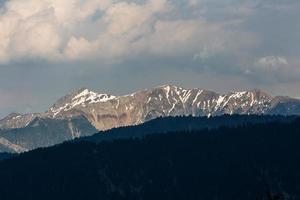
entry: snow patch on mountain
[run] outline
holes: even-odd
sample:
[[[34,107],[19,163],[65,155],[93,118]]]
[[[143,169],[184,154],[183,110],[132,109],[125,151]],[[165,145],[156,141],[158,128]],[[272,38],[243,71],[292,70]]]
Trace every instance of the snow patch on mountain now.
[[[75,101],[73,102],[74,106],[81,104],[86,102],[90,104],[95,103],[103,102],[107,102],[108,101],[116,98],[117,97],[112,95],[106,94],[101,94],[91,91],[90,91],[87,89],[81,92],[81,93],[77,95],[71,100]]]

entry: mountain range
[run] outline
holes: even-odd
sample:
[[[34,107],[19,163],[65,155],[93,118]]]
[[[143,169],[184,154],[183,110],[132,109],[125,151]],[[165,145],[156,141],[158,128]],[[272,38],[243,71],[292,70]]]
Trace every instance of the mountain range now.
[[[68,140],[84,136],[91,135],[101,130],[106,130],[117,127],[137,125],[158,117],[177,116],[217,116],[225,114],[260,115],[300,115],[300,100],[288,97],[280,96],[274,97],[260,90],[256,89],[248,91],[234,91],[227,94],[220,94],[213,91],[195,88],[193,89],[186,89],[173,85],[164,85],[154,88],[141,90],[128,95],[118,96],[102,93],[98,93],[85,88],[70,93],[60,99],[45,112],[39,113],[22,114],[14,113],[0,120],[0,152],[22,152],[40,147],[44,147],[52,145]]]

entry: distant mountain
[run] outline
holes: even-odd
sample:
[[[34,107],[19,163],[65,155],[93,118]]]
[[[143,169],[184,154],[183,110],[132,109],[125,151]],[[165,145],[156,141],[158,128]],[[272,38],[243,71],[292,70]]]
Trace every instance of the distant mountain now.
[[[36,117],[26,125],[27,126],[22,128],[6,129],[0,131],[0,152],[11,152],[18,153],[34,149],[40,147],[45,147],[53,145],[69,140],[79,137],[91,135],[97,131],[84,116],[77,116],[67,119],[62,119],[44,118]]]
[[[190,130],[186,131],[166,132],[148,135],[142,138],[122,139],[98,143],[82,141],[69,142],[52,147],[39,149],[22,154],[0,163],[0,188],[1,200],[51,200],[55,199],[74,200],[92,200],[96,199],[119,200],[196,200],[200,199],[211,200],[221,199],[226,200],[300,200],[300,145],[300,118],[284,123],[274,121],[256,124],[246,124],[242,126],[197,130],[197,120],[202,118],[179,117],[177,118],[162,118],[155,120],[152,124],[161,124],[165,128],[164,124],[186,124],[192,121]],[[226,119],[230,122],[246,121],[244,116],[225,117],[206,119],[210,122]],[[131,132],[132,127],[123,127],[122,130],[125,135]],[[151,128],[149,123],[139,125],[135,128]],[[256,118],[263,119],[264,115]],[[254,119],[255,115],[248,118]]]
[[[5,134],[8,130],[14,132],[23,132],[34,120],[59,120],[65,127],[69,120],[78,117],[86,120],[97,130],[105,130],[117,127],[127,126],[140,124],[158,117],[177,116],[216,116],[226,114],[253,114],[258,115],[265,114],[288,115],[300,115],[300,100],[287,97],[273,97],[262,91],[257,89],[248,91],[236,92],[231,92],[227,94],[220,94],[212,91],[200,89],[186,89],[172,85],[165,85],[150,89],[144,89],[128,95],[120,96],[116,96],[103,93],[97,93],[84,88],[69,94],[60,99],[44,113],[21,114],[13,113],[0,121],[0,151],[9,148],[18,151],[22,151],[28,147],[36,147],[41,145],[28,145],[26,141],[20,140],[16,136],[13,141]],[[91,135],[92,133],[83,129],[73,137],[79,137],[83,135]],[[42,147],[45,144],[53,144],[69,137],[62,136],[61,139],[41,143]],[[47,131],[55,131],[56,126],[47,126]],[[71,133],[70,126],[67,130]],[[17,136],[22,138],[21,133]]]
[[[104,130],[116,127],[139,124],[158,117],[175,116],[214,116],[226,114],[269,114],[292,115],[300,115],[300,100],[294,99],[287,97],[273,97],[257,89],[249,91],[237,92],[232,92],[228,94],[221,94],[211,91],[199,89],[185,89],[172,85],[166,85],[155,88],[142,90],[125,96],[116,96],[104,94],[99,94],[86,89],[82,89],[61,99],[45,113],[48,117],[57,118],[67,118],[79,115],[83,115],[99,130]]]

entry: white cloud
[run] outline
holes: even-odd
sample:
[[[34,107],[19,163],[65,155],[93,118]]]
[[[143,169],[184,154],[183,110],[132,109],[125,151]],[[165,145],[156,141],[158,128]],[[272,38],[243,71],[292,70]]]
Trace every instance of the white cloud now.
[[[0,14],[0,63],[8,62],[12,60],[41,58],[52,61],[63,61],[92,58],[104,59],[112,61],[131,58],[140,54],[163,55],[173,56],[180,55],[191,55],[198,59],[206,59],[215,54],[222,52],[235,51],[253,45],[252,36],[248,37],[248,43],[240,39],[245,35],[242,31],[231,31],[230,26],[235,23],[241,23],[236,21],[220,22],[211,22],[200,16],[184,17],[176,3],[168,0],[147,0],[140,2],[113,0],[29,0],[25,1],[17,0],[11,0],[6,2],[3,10]],[[201,5],[202,1],[196,0],[184,0],[190,6]]]
[[[255,66],[264,70],[277,70],[285,67],[289,65],[289,64],[285,57],[279,56],[268,56],[266,57],[262,57],[260,58],[255,62]]]
[[[162,12],[166,10],[166,6],[167,2],[164,0],[151,0],[143,5],[139,5],[134,3],[130,3],[122,2],[115,4],[107,10],[106,14],[103,20],[108,24],[107,33],[113,36],[118,36],[134,34],[134,33],[139,32],[145,33],[145,27],[149,25],[150,21],[155,13]]]
[[[95,43],[92,43],[83,37],[78,38],[78,39],[74,37],[71,37],[67,44],[65,49],[64,51],[64,55],[69,59],[76,59],[89,56],[89,55],[93,54],[93,53],[97,47]]]
[[[113,59],[130,54],[133,54],[133,51],[136,51],[136,41],[152,33],[152,26],[156,19],[155,14],[167,12],[170,8],[168,4],[165,0],[150,0],[144,4],[140,4],[124,2],[121,2],[113,4],[106,10],[104,16],[99,20],[103,28],[97,32],[97,39],[88,41],[90,40],[83,38],[77,39],[73,36],[69,41],[65,51],[66,55],[70,58],[80,58],[79,55],[83,56],[85,55],[98,54],[99,57]],[[74,51],[75,51],[78,56],[74,56]],[[74,45],[78,45],[75,48]]]
[[[273,56],[269,56],[261,57],[257,58],[253,64],[252,67],[245,70],[244,73],[246,75],[250,78],[254,78],[258,81],[260,81],[266,83],[280,83],[288,81],[291,82],[298,79],[298,74],[297,70],[293,69],[293,68],[285,57],[281,56],[277,56],[271,55]]]
[[[119,56],[127,53],[128,49],[133,40],[139,37],[143,37],[149,33],[156,14],[165,12],[170,9],[166,0],[149,0],[144,3],[139,4],[131,2],[107,0],[90,0],[86,1],[76,0],[30,0],[26,1],[12,0],[6,3],[4,8],[0,15],[0,62],[7,62],[11,60],[23,58],[33,58],[37,57],[52,60],[79,59],[97,54],[101,57],[108,57]],[[80,30],[77,28],[83,24],[87,27],[93,27],[95,38],[89,38],[89,30]],[[99,13],[103,16],[98,19],[92,18]]]
[[[36,19],[27,21],[18,25],[15,29],[15,34],[10,36],[10,44],[9,48],[11,54],[18,57],[30,56],[37,56],[54,58],[59,53],[58,51],[61,44],[61,37],[58,30],[56,25],[49,19],[44,19],[42,20]]]
[[[188,0],[188,5],[191,6],[196,6],[200,4],[201,2],[201,0]]]
[[[76,33],[76,28],[80,23],[84,23],[96,12],[106,9],[110,4],[110,0],[92,0],[83,2],[79,0],[66,0],[62,1],[58,0],[29,0],[25,1],[15,0],[11,0],[6,2],[2,12],[0,14],[0,61],[5,62],[16,59],[23,58],[33,58],[38,57],[51,60],[64,59],[62,52],[69,37],[71,40]]]

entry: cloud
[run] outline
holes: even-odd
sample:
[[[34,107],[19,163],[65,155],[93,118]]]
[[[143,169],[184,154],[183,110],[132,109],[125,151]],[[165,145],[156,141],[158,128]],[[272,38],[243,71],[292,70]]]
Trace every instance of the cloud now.
[[[199,5],[201,2],[201,0],[188,0],[188,5],[192,7],[195,6]]]
[[[280,84],[289,85],[295,84],[299,82],[299,75],[300,73],[299,68],[295,67],[295,63],[293,63],[294,61],[289,58],[287,58],[283,56],[276,56],[272,55],[270,56],[266,56],[257,58],[254,62],[252,66],[246,69],[245,69],[244,73],[250,80],[262,83],[266,85],[271,85],[275,84],[280,85]]]
[[[280,69],[288,66],[289,64],[285,57],[279,56],[268,56],[266,57],[262,57],[257,60],[254,65],[259,68],[265,70],[271,70],[271,71]]]
[[[298,24],[300,4],[297,0],[288,0],[283,2],[268,0],[167,0],[54,0],[10,0],[0,4],[0,65],[10,66],[15,64],[24,62],[47,61],[50,67],[56,65],[66,66],[81,62],[83,68],[92,62],[100,64],[96,66],[109,66],[114,70],[129,63],[135,68],[144,62],[148,62],[148,67],[158,68],[162,64],[170,69],[179,70],[191,69],[199,73],[207,69],[218,74],[229,74],[242,77],[249,76],[254,80],[263,78],[260,73],[270,71],[283,79],[290,80],[289,74],[297,74],[299,70],[299,60],[298,56],[300,52],[298,31],[300,31]],[[261,55],[272,55],[266,57]]]
[[[202,16],[181,17],[183,13],[176,1],[158,0],[148,0],[137,2],[132,1],[92,0],[85,1],[77,0],[30,0],[26,1],[12,0],[6,2],[0,13],[0,36],[0,63],[8,63],[12,61],[26,59],[43,59],[55,62],[95,58],[111,61],[129,59],[140,56],[143,54],[176,56],[180,54],[188,55],[192,54],[196,58],[206,58],[214,54],[227,50],[237,45],[244,46],[245,43],[234,43],[230,44],[233,38],[241,37],[242,33],[238,31],[234,32],[227,28],[237,22],[209,22]],[[191,10],[200,8],[201,2],[193,0],[184,0]]]
[[[57,0],[29,0],[27,1],[11,0],[5,3],[0,14],[0,61],[5,62],[12,60],[23,58],[40,58],[50,60],[64,59],[63,51],[66,46],[66,42],[69,38],[72,42],[72,39],[77,32],[76,28],[80,23],[84,23],[89,20],[90,17],[98,11],[105,10],[111,2],[107,0],[92,0],[83,2],[79,0],[67,0],[63,1]]]
[[[72,37],[71,37],[68,42],[64,51],[64,55],[69,59],[77,59],[83,57],[87,57],[88,55],[92,56],[93,52],[97,49],[97,45],[98,44],[89,42],[88,40],[83,37],[78,38]]]
[[[124,56],[130,56],[127,54],[132,54],[137,51],[136,46],[137,41],[138,41],[150,34],[152,30],[152,25],[154,24],[156,19],[155,15],[161,13],[167,12],[170,8],[166,0],[151,0],[141,4],[123,2],[119,2],[111,5],[105,12],[102,18],[97,22],[102,25],[102,29],[98,31],[96,39],[90,40],[82,37],[78,39],[76,37],[72,37],[68,42],[65,52],[68,58],[78,58],[78,54],[85,55],[89,55],[94,54],[101,58],[115,59]],[[75,49],[76,55],[70,53]]]
[[[143,34],[148,33],[144,26],[149,25],[150,21],[155,13],[164,12],[167,8],[167,1],[163,0],[150,0],[144,4],[140,5],[134,3],[130,3],[122,2],[115,4],[108,9],[104,17],[104,20],[108,26],[107,29],[107,34],[117,37],[126,35],[129,37],[135,37],[135,34]]]

